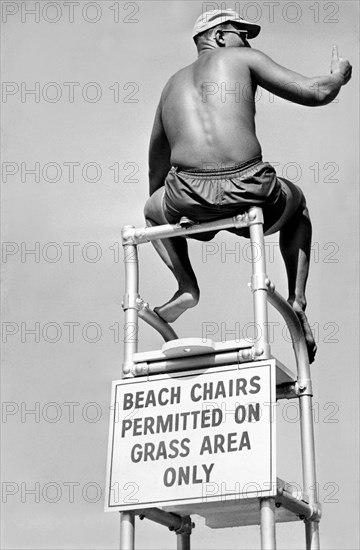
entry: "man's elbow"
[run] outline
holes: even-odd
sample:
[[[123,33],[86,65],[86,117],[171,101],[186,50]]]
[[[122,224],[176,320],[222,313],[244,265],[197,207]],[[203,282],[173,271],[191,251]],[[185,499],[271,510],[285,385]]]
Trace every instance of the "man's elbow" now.
[[[329,89],[325,89],[320,91],[319,92],[314,98],[314,100],[312,106],[324,106],[332,102],[337,96],[339,92],[339,90]]]
[[[336,83],[332,82],[325,83],[314,82],[316,83],[312,84],[308,90],[307,97],[307,105],[316,107],[317,106],[323,106],[328,104],[332,102],[337,96],[340,90],[340,86]]]

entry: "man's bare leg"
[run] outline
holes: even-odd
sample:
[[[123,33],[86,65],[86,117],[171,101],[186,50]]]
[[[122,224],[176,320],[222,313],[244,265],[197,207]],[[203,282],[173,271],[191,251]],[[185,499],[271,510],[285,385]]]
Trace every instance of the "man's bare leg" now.
[[[181,237],[173,237],[175,238],[152,241],[152,243],[162,259],[174,275],[178,283],[178,290],[170,300],[161,306],[153,309],[164,321],[173,322],[186,310],[197,305],[200,293],[196,278],[189,259],[186,239]],[[147,226],[154,226],[168,223],[164,215],[162,201],[164,192],[164,188],[159,188],[148,200],[145,206],[145,215]]]
[[[305,292],[309,269],[311,243],[312,229],[310,218],[303,193],[297,186],[286,180],[281,180],[285,182],[288,199],[288,204],[282,217],[276,227],[274,226],[269,233],[270,234],[280,228],[280,248],[286,268],[288,281],[288,289],[289,295],[288,302],[292,306],[302,325],[307,346],[310,364],[314,361],[317,348],[305,311],[307,303]]]

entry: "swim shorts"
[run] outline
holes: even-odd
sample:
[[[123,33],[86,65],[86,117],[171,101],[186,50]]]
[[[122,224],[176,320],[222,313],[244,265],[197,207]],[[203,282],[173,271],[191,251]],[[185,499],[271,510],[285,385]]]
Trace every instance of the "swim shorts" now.
[[[270,229],[280,218],[285,208],[286,202],[286,194],[276,174],[275,170],[269,163],[263,162],[261,157],[257,157],[244,163],[218,170],[208,169],[184,169],[177,167],[172,167],[165,181],[165,191],[163,203],[165,216],[170,223],[178,223],[183,215],[196,222],[206,222],[234,216],[242,213],[252,206],[262,206],[264,217],[264,232]],[[248,237],[248,231],[232,231]]]

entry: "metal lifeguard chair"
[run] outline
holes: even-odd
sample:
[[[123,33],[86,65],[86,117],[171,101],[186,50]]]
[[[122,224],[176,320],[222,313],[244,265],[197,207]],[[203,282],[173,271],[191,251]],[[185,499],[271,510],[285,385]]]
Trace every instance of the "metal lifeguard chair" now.
[[[123,378],[113,384],[107,476],[107,495],[106,510],[120,511],[120,550],[134,550],[135,517],[146,518],[165,526],[177,534],[177,550],[190,550],[190,533],[194,527],[190,514],[203,515],[208,526],[214,528],[250,525],[260,525],[262,549],[276,549],[276,522],[303,520],[305,524],[306,549],[319,550],[319,524],[321,512],[317,494],[312,407],[312,387],[307,350],[302,328],[294,311],[280,294],[276,292],[266,273],[262,209],[253,206],[249,211],[235,217],[208,223],[191,225],[184,220],[178,224],[139,228],[124,226],[122,236],[125,258],[126,285],[123,307],[125,313]],[[196,338],[179,339],[171,326],[161,320],[139,296],[139,271],[137,246],[153,240],[233,228],[249,228],[252,254],[252,269],[251,288],[253,294],[254,322],[260,329],[260,336],[253,342],[245,340],[217,343]],[[251,415],[246,420],[249,431],[263,427],[261,439],[267,447],[262,456],[254,447],[254,460],[261,471],[269,471],[267,486],[258,490],[228,494],[226,487],[214,494],[215,483],[211,485],[210,467],[216,469],[214,464],[235,449],[235,432],[230,433],[226,450],[222,444],[227,424],[221,425],[222,414],[191,410],[183,414],[192,416],[194,425],[183,428],[182,452],[173,441],[170,454],[156,432],[172,431],[178,436],[182,403],[179,396],[193,396],[187,407],[194,407],[203,399],[202,406],[207,403],[206,399],[211,393],[212,407],[217,406],[219,411],[220,396],[233,399],[235,384],[238,391],[235,397],[240,403],[230,421],[243,429],[245,414]],[[303,483],[302,494],[294,493],[287,483],[275,476],[275,427],[273,410],[263,414],[263,418],[247,398],[256,399],[257,392],[272,399],[299,398]],[[296,376],[270,354],[267,301],[283,316],[291,335],[297,372]],[[204,479],[198,479],[199,472],[184,466],[177,472],[173,466],[180,463],[190,450],[192,435],[213,433],[217,426],[217,443],[220,450],[211,465],[202,463]],[[138,353],[138,321],[139,317],[159,332],[166,342],[161,350]],[[162,487],[155,474],[158,464],[171,466],[165,470]],[[219,479],[228,474],[227,462],[222,468]],[[247,383],[253,387],[248,396],[244,389]],[[249,441],[244,460],[251,455]],[[246,479],[246,470],[235,474]],[[206,434],[202,442],[211,441]],[[172,498],[163,497],[170,491]],[[176,499],[172,487],[176,484]]]

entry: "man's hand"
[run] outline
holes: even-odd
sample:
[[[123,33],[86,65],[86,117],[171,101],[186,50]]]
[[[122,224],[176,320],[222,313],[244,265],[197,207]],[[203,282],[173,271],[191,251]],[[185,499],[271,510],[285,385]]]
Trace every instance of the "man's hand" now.
[[[343,58],[339,57],[337,45],[333,45],[332,50],[332,56],[330,70],[331,74],[332,74],[339,79],[342,86],[346,84],[351,78],[352,67],[348,60]]]

